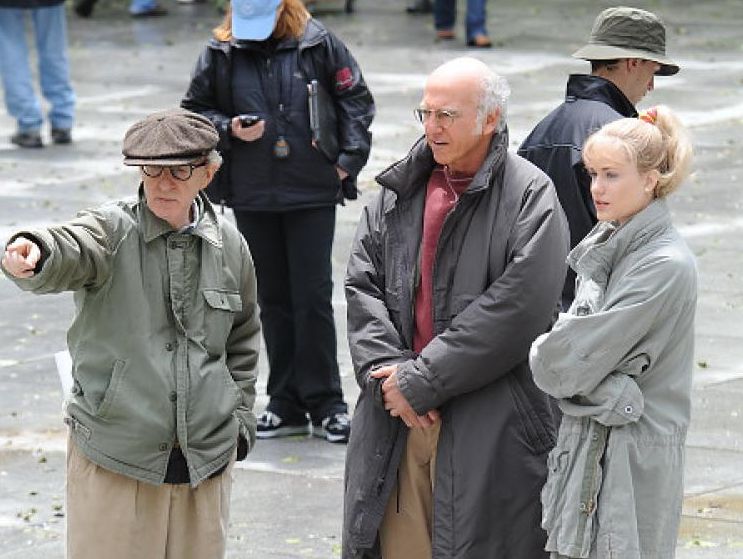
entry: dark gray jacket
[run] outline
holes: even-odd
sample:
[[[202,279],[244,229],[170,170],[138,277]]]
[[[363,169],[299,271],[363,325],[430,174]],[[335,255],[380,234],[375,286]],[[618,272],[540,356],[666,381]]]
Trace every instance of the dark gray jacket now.
[[[360,391],[346,463],[343,558],[379,557],[377,533],[407,438],[407,427],[384,410],[379,381],[370,378],[370,370],[385,364],[399,363],[399,387],[418,414],[440,409],[442,420],[436,466],[433,531],[433,558],[544,558],[545,533],[540,529],[539,493],[546,476],[546,454],[555,442],[555,420],[549,398],[534,385],[526,360],[531,342],[548,328],[555,313],[566,268],[569,229],[549,178],[521,157],[507,153],[507,132],[494,137],[487,159],[443,224],[434,267],[434,322],[437,336],[418,356],[411,350],[414,326],[413,307],[426,185],[435,163],[423,139],[414,146],[409,155],[376,178],[383,188],[378,198],[364,210],[350,258],[346,281],[349,342]]]

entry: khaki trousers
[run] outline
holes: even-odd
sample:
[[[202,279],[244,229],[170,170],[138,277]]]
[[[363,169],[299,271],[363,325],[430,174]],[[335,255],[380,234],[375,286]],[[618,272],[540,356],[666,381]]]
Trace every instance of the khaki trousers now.
[[[217,559],[224,558],[228,524],[232,463],[217,477],[204,481],[194,489],[188,484],[165,484],[158,486],[138,481],[97,466],[83,455],[72,441],[68,441],[66,498],[67,502],[67,559]]]
[[[382,555],[383,559],[431,559],[432,551],[433,490],[435,475],[435,461],[440,425],[440,421],[431,427],[424,429],[410,429],[406,447],[399,467],[397,484],[388,502],[379,532]]]

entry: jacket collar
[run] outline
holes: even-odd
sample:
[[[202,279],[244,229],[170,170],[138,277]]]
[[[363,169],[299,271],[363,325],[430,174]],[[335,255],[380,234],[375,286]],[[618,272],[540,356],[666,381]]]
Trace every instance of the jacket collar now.
[[[202,208],[200,219],[190,234],[197,235],[219,249],[222,245],[222,241],[216,213],[204,192],[200,191],[198,195],[197,202]],[[147,205],[142,185],[140,185],[138,200],[140,220],[140,226],[143,238],[147,244],[158,237],[178,232],[171,225],[154,214]]]
[[[661,198],[653,201],[646,207],[620,226],[613,222],[599,222],[592,230],[568,255],[568,264],[580,275],[589,276],[601,283],[605,283],[616,263],[625,256],[666,231],[672,226],[670,213],[666,200]]]
[[[569,76],[566,94],[566,101],[578,99],[584,99],[598,101],[608,105],[612,107],[624,117],[637,117],[638,113],[635,107],[618,87],[614,83],[599,76],[579,74],[573,74]]]
[[[423,136],[415,143],[406,157],[394,163],[376,177],[376,181],[383,187],[388,188],[396,193],[401,200],[412,197],[419,188],[427,183],[436,164],[431,150]],[[508,142],[508,132],[507,128],[492,137],[488,152],[485,160],[475,175],[466,192],[471,193],[489,188],[493,181],[493,174],[504,165]]]

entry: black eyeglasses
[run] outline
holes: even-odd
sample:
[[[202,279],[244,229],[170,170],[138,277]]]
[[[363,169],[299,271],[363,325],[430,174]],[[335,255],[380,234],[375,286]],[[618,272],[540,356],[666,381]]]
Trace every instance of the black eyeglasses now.
[[[202,163],[171,166],[145,165],[141,166],[142,172],[147,176],[153,178],[161,176],[163,170],[167,168],[171,176],[175,179],[181,181],[186,181],[191,178],[194,169],[206,166],[209,160],[205,160],[201,162]]]
[[[425,124],[432,116],[436,125],[445,128],[451,126],[455,119],[459,117],[460,113],[453,110],[441,109],[437,110],[421,108],[414,109],[414,114],[416,118],[421,124]]]

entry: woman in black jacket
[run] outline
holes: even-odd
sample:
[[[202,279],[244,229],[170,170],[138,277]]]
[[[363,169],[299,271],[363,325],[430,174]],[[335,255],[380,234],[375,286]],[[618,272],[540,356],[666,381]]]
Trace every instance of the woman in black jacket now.
[[[210,118],[221,135],[218,149],[226,160],[208,191],[212,200],[233,207],[238,226],[253,253],[258,279],[258,295],[270,369],[268,388],[270,402],[258,422],[258,438],[314,433],[332,442],[347,442],[351,427],[342,393],[336,356],[336,338],[332,307],[331,253],[335,222],[335,207],[344,197],[355,198],[355,179],[368,158],[371,136],[368,129],[374,114],[374,103],[355,60],[341,41],[310,16],[300,0],[235,0],[198,60],[182,106]],[[316,79],[330,100],[320,108],[335,115],[337,128],[331,131],[338,148],[319,150],[311,132],[308,104],[308,82]]]

